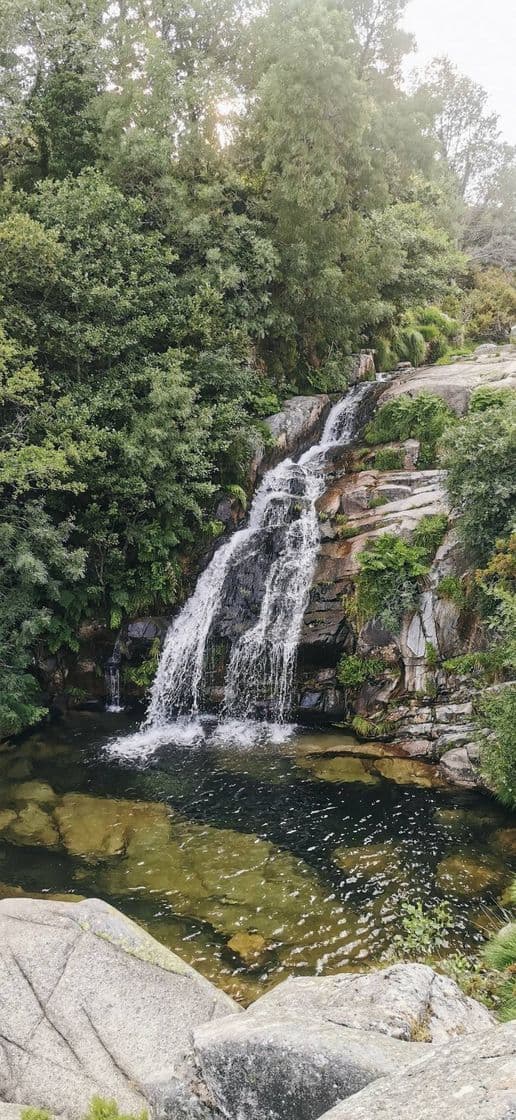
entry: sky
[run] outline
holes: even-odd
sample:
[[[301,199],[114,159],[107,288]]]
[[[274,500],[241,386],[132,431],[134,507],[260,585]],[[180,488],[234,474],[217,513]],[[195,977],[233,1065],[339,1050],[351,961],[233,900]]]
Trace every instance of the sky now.
[[[414,33],[418,41],[418,52],[411,59],[413,65],[424,66],[435,56],[447,54],[461,71],[482,85],[489,92],[491,108],[500,115],[502,135],[508,142],[516,144],[516,0],[409,0],[404,21],[405,27]]]

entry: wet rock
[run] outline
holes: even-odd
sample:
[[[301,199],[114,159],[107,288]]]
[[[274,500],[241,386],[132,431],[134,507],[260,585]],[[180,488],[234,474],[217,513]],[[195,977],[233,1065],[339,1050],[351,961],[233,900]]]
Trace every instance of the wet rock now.
[[[435,757],[434,743],[430,739],[422,738],[399,740],[396,744],[399,750],[411,758],[416,758],[425,759],[433,761]]]
[[[402,849],[388,842],[384,844],[372,844],[360,847],[341,847],[335,850],[332,857],[333,862],[350,876],[355,876],[368,880],[399,869],[402,858]]]
[[[328,977],[308,977],[290,978],[256,1001],[241,1022],[260,1015],[274,1017],[279,1012],[311,1021],[323,1020],[346,1027],[385,1034],[406,1041],[412,1041],[424,1034],[427,1042],[441,1044],[451,1039],[484,1031],[496,1021],[483,1005],[464,995],[452,980],[421,964],[397,964],[388,968],[360,974],[347,974]]]
[[[516,828],[505,828],[496,830],[491,838],[491,842],[495,847],[503,852],[505,856],[512,858],[516,858]]]
[[[2,993],[2,1037],[0,1041],[0,1099],[13,1103],[30,1099],[35,1106],[79,1120],[93,1094],[116,1101],[122,1111],[136,1113],[152,1104],[158,1111],[165,1110],[189,1047],[192,1029],[207,1019],[235,1013],[239,1008],[186,964],[105,903],[94,900],[71,905],[20,899],[0,902],[0,981]]]
[[[338,1105],[320,1120],[429,1120],[465,1120],[465,1116],[477,1120],[512,1120],[516,1114],[516,1023],[508,1023],[491,1029],[476,1036],[441,1046],[424,1059],[390,1077],[368,1087],[351,1099]]]
[[[331,406],[330,398],[323,394],[316,396],[300,396],[289,399],[284,402],[282,411],[270,417],[265,421],[271,433],[276,438],[276,448],[281,457],[292,456],[305,450],[314,443],[322,431],[323,425]]]
[[[50,806],[55,804],[58,799],[57,795],[50,785],[45,782],[32,780],[9,786],[7,792],[7,796],[10,801],[17,802],[34,802],[38,804]]]
[[[276,945],[295,944],[299,949],[299,961],[303,960],[304,948],[320,943],[320,929],[327,929],[331,936],[340,937],[342,906],[327,897],[324,887],[304,862],[253,835],[174,818],[168,837],[162,836],[159,822],[155,841],[151,843],[147,824],[131,835],[124,856],[99,871],[96,880],[109,895],[123,897],[143,890],[160,898],[174,914],[208,923],[227,938],[240,934],[257,934]]]
[[[0,809],[0,833],[5,831],[17,818],[17,813],[13,810],[8,808],[6,809]]]
[[[262,962],[267,950],[267,942],[260,934],[239,933],[232,937],[228,942],[228,949],[232,952],[248,967],[253,967]]]
[[[441,757],[439,769],[444,778],[452,784],[469,789],[477,788],[482,782],[478,767],[478,749],[475,744],[470,744],[447,751]],[[435,748],[439,750],[440,743],[438,739]]]
[[[310,1017],[299,1018],[280,1011],[254,1015],[252,1007],[248,1013],[227,1019],[224,1030],[219,1022],[199,1028],[193,1035],[196,1063],[206,1092],[224,1117],[236,1117],[240,1120],[314,1120],[338,1100],[350,1096],[378,1077],[383,1077],[417,1059],[419,1047],[389,1037],[351,1029]]]
[[[446,895],[453,894],[461,898],[471,898],[486,892],[497,892],[502,888],[507,878],[499,864],[484,857],[479,856],[478,860],[457,854],[448,856],[437,864],[436,873],[436,884],[440,891]]]

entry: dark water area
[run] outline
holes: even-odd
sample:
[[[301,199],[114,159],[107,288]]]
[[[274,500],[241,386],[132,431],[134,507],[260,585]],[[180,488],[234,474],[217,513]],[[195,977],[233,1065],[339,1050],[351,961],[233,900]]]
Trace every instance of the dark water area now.
[[[242,741],[241,729],[223,729],[200,742],[185,741],[183,734],[146,749],[124,737],[138,730],[127,716],[86,712],[70,716],[35,733],[14,749],[0,752],[0,897],[26,892],[30,894],[98,896],[115,905],[231,994],[245,1001],[289,975],[354,969],[385,959],[398,932],[404,903],[421,901],[427,909],[447,898],[453,914],[448,935],[449,952],[474,950],[498,915],[500,899],[515,870],[516,819],[487,797],[442,787],[432,766],[394,756],[380,744],[359,744],[340,731],[295,732],[287,742]]]

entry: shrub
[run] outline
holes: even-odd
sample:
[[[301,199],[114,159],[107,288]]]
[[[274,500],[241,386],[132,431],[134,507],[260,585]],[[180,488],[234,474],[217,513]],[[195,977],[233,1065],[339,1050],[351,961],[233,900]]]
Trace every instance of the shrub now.
[[[501,1000],[501,1006],[498,1011],[499,1017],[504,1021],[516,1020],[516,922],[512,921],[503,926],[495,935],[484,950],[484,960],[488,966],[501,972],[505,975],[505,982],[500,992]],[[511,887],[511,901],[516,904],[516,881]]]
[[[498,268],[491,268],[477,273],[475,277],[475,287],[471,289],[464,301],[464,313],[467,333],[470,337],[479,341],[486,340],[497,342],[502,342],[509,338],[511,328],[516,320],[516,288],[511,275]]]
[[[448,525],[448,518],[446,514],[425,515],[420,521],[413,532],[413,544],[421,548],[429,560],[433,559],[446,533]]]
[[[438,663],[438,652],[436,648],[432,642],[427,642],[425,649],[425,656],[426,662],[429,668],[435,668]]]
[[[416,368],[424,362],[427,348],[425,340],[420,331],[413,328],[402,328],[395,333],[393,341],[393,348],[400,361],[408,361]]]
[[[496,691],[485,695],[481,707],[481,714],[489,728],[489,733],[484,739],[481,752],[482,768],[488,780],[493,786],[500,801],[512,809],[516,809],[516,685],[508,684]]]
[[[380,659],[363,658],[358,655],[344,655],[341,659],[337,668],[337,680],[343,688],[352,690],[360,688],[365,683],[376,680],[384,672],[386,665],[384,661]]]
[[[471,396],[469,407],[469,413],[485,412],[489,408],[502,408],[511,404],[514,399],[514,390],[510,389],[497,389],[487,386],[483,386],[476,389]]]
[[[381,471],[398,470],[403,469],[404,461],[403,453],[400,449],[386,447],[379,450],[375,453],[374,460],[374,469]]]
[[[390,728],[388,724],[384,722],[378,722],[374,723],[357,714],[352,721],[351,726],[356,735],[363,739],[372,740],[383,737],[389,733]]]
[[[394,441],[402,442],[411,438],[419,440],[421,445],[420,462],[422,467],[434,466],[437,455],[437,447],[445,431],[456,422],[456,417],[449,407],[439,397],[426,393],[422,393],[416,397],[411,397],[406,394],[400,396],[382,406],[365,430],[365,440],[370,445],[384,444]]]
[[[448,470],[446,484],[452,505],[460,513],[459,530],[468,555],[477,562],[484,563],[489,559],[497,539],[511,531],[516,498],[516,392],[511,392],[503,408],[488,408],[484,411],[470,413],[451,429],[444,439],[444,464]]]
[[[401,932],[394,936],[392,943],[397,956],[418,958],[431,956],[443,948],[447,948],[449,941],[449,934],[453,926],[453,915],[448,901],[443,901],[431,909],[425,910],[421,901],[414,903],[407,901],[402,902],[400,908],[400,922]]]
[[[120,1113],[118,1106],[114,1100],[105,1100],[99,1097],[95,1096],[91,1101],[87,1111],[84,1115],[83,1120],[147,1120],[148,1116],[147,1112],[143,1111],[136,1116]],[[46,1110],[35,1108],[27,1108],[22,1110],[21,1115],[21,1120],[51,1120],[51,1114]]]
[[[454,603],[457,608],[461,610],[466,606],[467,597],[461,581],[458,577],[451,575],[447,575],[442,578],[439,583],[437,589],[437,593],[439,598],[448,600]]]
[[[416,605],[420,588],[420,580],[428,571],[425,554],[421,548],[391,534],[384,534],[368,544],[359,557],[360,572],[357,578],[355,602],[357,617],[359,621],[377,618],[386,629],[395,632],[399,629],[404,613]]]

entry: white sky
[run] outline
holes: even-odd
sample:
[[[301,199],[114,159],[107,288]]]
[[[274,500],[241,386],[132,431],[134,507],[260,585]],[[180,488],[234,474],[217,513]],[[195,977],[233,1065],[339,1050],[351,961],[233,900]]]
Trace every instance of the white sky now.
[[[438,55],[448,55],[461,71],[481,84],[489,93],[491,107],[500,115],[502,131],[505,139],[516,144],[516,0],[409,0],[404,25],[415,34],[418,41],[418,53],[409,60],[413,65],[422,66]]]

